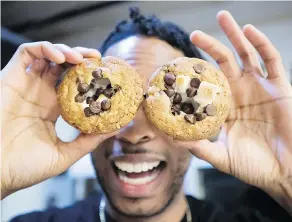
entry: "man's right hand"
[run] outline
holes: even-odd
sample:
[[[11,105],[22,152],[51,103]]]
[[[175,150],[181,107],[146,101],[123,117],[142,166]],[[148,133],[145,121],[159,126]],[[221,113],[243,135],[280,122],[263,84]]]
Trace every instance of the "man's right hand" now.
[[[73,64],[81,63],[84,57],[93,57],[100,58],[100,54],[97,50],[80,47],[71,48],[63,44],[52,44],[48,42],[37,42],[24,44],[20,46],[15,54],[5,68],[1,72],[2,102],[2,117],[1,121],[2,127],[2,144],[1,151],[2,155],[1,172],[1,199],[18,190],[33,185],[63,172],[81,157],[90,152],[101,142],[113,134],[101,135],[88,135],[82,134],[74,141],[70,143],[61,142],[56,136],[54,124],[57,118],[60,114],[57,105],[55,85],[63,70],[59,64],[66,62]]]

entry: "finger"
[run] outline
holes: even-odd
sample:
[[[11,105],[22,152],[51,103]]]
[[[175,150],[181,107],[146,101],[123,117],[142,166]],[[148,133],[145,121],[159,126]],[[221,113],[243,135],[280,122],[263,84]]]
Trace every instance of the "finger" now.
[[[261,57],[265,64],[268,74],[268,78],[273,78],[283,76],[285,76],[285,71],[279,51],[275,48],[271,41],[267,38],[267,36],[251,25],[246,25],[243,29],[244,34],[246,37],[256,49],[259,53]]]
[[[73,49],[77,51],[83,55],[83,57],[88,58],[101,58],[101,54],[98,50],[94,49],[87,48],[83,47],[74,47]]]
[[[232,52],[223,44],[219,41],[213,37],[201,31],[195,31],[191,34],[190,38],[193,44],[194,44],[201,49],[211,56],[217,63],[218,64],[225,75],[229,80],[240,77],[241,73],[241,70]]]
[[[65,57],[63,53],[59,50],[54,47],[52,43],[48,42],[36,42],[34,43],[25,43],[19,46],[18,50],[16,52],[8,64],[7,67],[18,68],[16,67],[21,67],[25,69],[30,65],[37,59],[47,59],[58,64],[62,63],[65,61]]]
[[[39,75],[44,72],[47,68],[50,62],[46,59],[36,59],[32,64],[27,67],[26,71],[28,74],[31,73],[37,74]]]
[[[181,141],[179,142],[180,146],[185,147],[187,147],[192,154],[198,158],[203,160],[209,163],[219,170],[224,172],[226,173],[230,173],[228,157],[228,153],[226,148],[224,144],[223,143],[219,141],[215,142],[211,142],[207,140],[201,140],[199,141]]]
[[[58,66],[56,63],[51,63],[46,71],[43,76],[43,79],[49,83],[50,84],[56,85],[57,82],[60,77],[60,74],[65,72],[65,70],[71,67],[72,67],[72,63],[66,62]],[[82,47],[74,47],[73,49],[72,47],[73,53],[78,52],[78,55],[76,56],[80,57],[79,53],[80,55],[81,53],[82,58],[90,58],[88,57],[95,58],[101,58],[101,55],[99,51],[95,49],[91,49]],[[64,45],[60,46],[60,43],[58,47],[64,52],[63,46],[64,48],[65,46],[65,50],[68,50],[68,46]],[[67,57],[72,56],[72,54],[68,52],[69,55],[65,57],[67,61]],[[72,62],[72,60],[69,61]]]
[[[104,141],[109,138],[115,136],[116,132],[113,133],[100,135],[86,134],[80,134],[77,139],[72,142],[68,143],[61,142],[60,140],[58,141],[59,145],[60,151],[64,156],[68,162],[69,167],[70,166],[85,155],[93,151],[99,145]]]
[[[225,33],[233,45],[242,61],[244,69],[244,73],[250,74],[257,73],[261,75],[263,74],[257,55],[256,51],[252,45],[248,40],[243,33],[241,29],[230,13],[226,11],[220,11],[217,15],[217,19],[222,29]]]
[[[54,47],[62,52],[65,56],[66,63],[67,62],[73,64],[77,64],[82,62],[83,60],[83,56],[79,51],[75,50],[68,46],[64,44],[54,44]]]
[[[65,69],[61,66],[55,63],[50,63],[47,67],[47,68],[43,74],[42,73],[42,78],[49,84],[55,86],[58,79],[60,78],[61,74],[65,72]]]

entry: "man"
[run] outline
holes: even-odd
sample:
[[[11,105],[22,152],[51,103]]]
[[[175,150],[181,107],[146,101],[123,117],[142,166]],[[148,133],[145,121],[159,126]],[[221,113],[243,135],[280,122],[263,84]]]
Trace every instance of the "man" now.
[[[194,44],[214,58],[228,79],[233,95],[233,104],[229,116],[217,142],[212,143],[207,140],[192,142],[175,141],[153,126],[145,116],[142,104],[134,120],[120,131],[107,135],[81,135],[72,143],[64,143],[57,139],[54,129],[54,124],[59,114],[56,103],[55,85],[61,72],[61,66],[57,65],[66,62],[74,64],[80,63],[83,57],[100,57],[99,51],[78,47],[72,49],[64,45],[45,42],[22,45],[7,66],[2,70],[3,104],[2,126],[6,130],[2,133],[3,143],[2,151],[3,157],[1,187],[2,199],[14,192],[59,174],[87,153],[92,152],[92,159],[99,182],[104,192],[104,197],[94,196],[71,207],[63,209],[55,209],[45,212],[38,212],[14,218],[13,222],[36,221],[56,222],[61,221],[165,221],[169,222],[192,221],[290,221],[292,210],[292,140],[290,136],[292,125],[289,121],[292,117],[292,90],[285,76],[285,72],[278,52],[267,38],[253,26],[247,24],[242,31],[230,14],[225,11],[219,12],[217,18],[222,29],[234,46],[243,63],[243,68],[240,68],[235,58],[229,49],[212,37],[200,31],[193,32],[190,37],[176,25],[169,23],[162,23],[157,17],[143,17],[137,8],[132,8],[130,14],[131,20],[120,22],[101,47],[102,56],[119,56],[137,69],[145,84],[155,69],[170,60],[184,56],[202,58]],[[243,205],[236,209],[229,210],[185,196],[182,189],[183,178],[191,158],[190,153],[211,163],[214,167],[264,191],[273,199],[275,215],[250,205]],[[265,63],[269,75],[263,79],[261,67],[256,55],[256,49]],[[129,168],[137,168],[139,172],[145,162],[148,174],[130,173]],[[155,167],[156,175],[150,179],[146,176],[153,175],[152,167]],[[123,161],[123,166],[117,164],[117,160]]]

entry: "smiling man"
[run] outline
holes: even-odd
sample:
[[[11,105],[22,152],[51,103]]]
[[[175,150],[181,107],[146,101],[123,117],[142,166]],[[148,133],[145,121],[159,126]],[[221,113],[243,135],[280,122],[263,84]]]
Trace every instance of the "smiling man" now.
[[[125,60],[137,70],[146,85],[153,71],[170,60],[184,56],[202,58],[199,52],[193,43],[206,52],[215,59],[228,79],[234,98],[232,109],[218,141],[213,143],[207,140],[192,142],[176,141],[153,126],[145,116],[142,104],[135,118],[125,127],[111,135],[81,135],[72,143],[63,143],[50,135],[55,135],[53,126],[59,114],[54,100],[53,85],[48,91],[37,94],[52,99],[52,103],[45,104],[50,112],[40,113],[39,122],[33,122],[28,116],[23,125],[23,138],[17,135],[19,124],[12,122],[17,118],[8,116],[12,113],[25,119],[23,113],[19,113],[9,101],[16,101],[18,97],[11,88],[18,88],[23,97],[21,109],[27,108],[27,115],[31,112],[36,113],[28,99],[35,98],[40,107],[45,100],[38,101],[31,92],[35,92],[26,78],[38,78],[40,72],[42,81],[56,82],[56,76],[60,71],[60,67],[44,62],[43,58],[58,64],[66,61],[74,64],[81,63],[80,57],[100,57],[97,51],[80,47],[71,49],[67,46],[58,44],[54,45],[46,42],[22,46],[8,65],[3,71],[4,77],[2,81],[5,87],[7,100],[4,105],[6,111],[1,123],[8,127],[7,132],[3,135],[4,141],[3,155],[7,164],[2,166],[1,192],[3,198],[16,191],[44,180],[62,172],[84,155],[90,152],[98,180],[105,194],[91,197],[65,209],[54,209],[44,212],[37,212],[17,217],[12,222],[69,222],[79,221],[100,222],[119,221],[123,222],[140,221],[186,222],[195,221],[289,221],[292,208],[292,187],[291,180],[292,142],[287,132],[291,132],[292,125],[288,120],[292,118],[290,101],[285,98],[292,98],[292,90],[286,78],[279,54],[266,36],[250,25],[241,30],[231,15],[223,10],[217,17],[220,25],[241,56],[245,69],[240,68],[231,51],[214,38],[200,31],[195,32],[190,36],[175,24],[162,22],[156,17],[146,17],[140,14],[138,8],[131,8],[130,13],[131,20],[120,22],[104,42],[100,50],[102,56],[118,56]],[[182,184],[191,159],[191,153],[196,156],[211,163],[216,168],[264,191],[271,197],[264,204],[271,202],[270,208],[263,210],[255,205],[245,203],[229,212],[222,206],[217,206],[211,203],[197,200],[184,194]],[[267,79],[261,77],[262,71],[254,50],[257,49],[265,62],[269,75]],[[32,63],[33,77],[27,77],[23,68]],[[13,75],[19,75],[24,80],[19,83],[12,80]],[[270,85],[283,90],[270,92]],[[24,145],[31,149],[21,149],[17,144]],[[275,119],[273,113],[281,113]],[[281,153],[273,152],[281,147]]]

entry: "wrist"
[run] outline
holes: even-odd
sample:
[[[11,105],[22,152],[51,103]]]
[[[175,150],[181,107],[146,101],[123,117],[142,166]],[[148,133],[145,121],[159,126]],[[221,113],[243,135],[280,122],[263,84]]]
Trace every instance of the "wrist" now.
[[[10,193],[5,190],[1,188],[1,200],[2,200],[8,196],[9,194]]]
[[[292,181],[286,180],[286,181],[278,183],[272,187],[264,190],[267,193],[276,201],[285,209],[286,209],[289,214],[292,215]]]
[[[15,192],[11,190],[10,189],[6,189],[6,185],[5,187],[2,183],[1,185],[1,200],[2,200],[11,194]]]

